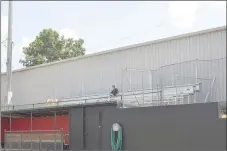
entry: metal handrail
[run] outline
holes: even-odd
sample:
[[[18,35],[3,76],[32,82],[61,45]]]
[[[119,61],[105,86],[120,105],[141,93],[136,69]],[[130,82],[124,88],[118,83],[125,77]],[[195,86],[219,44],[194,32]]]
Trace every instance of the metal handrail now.
[[[30,132],[34,133],[39,132],[63,132],[63,130],[61,129],[59,130],[31,130],[17,131],[9,131],[5,130],[5,133],[12,133],[10,132],[16,133],[20,133],[24,132],[22,133]]]
[[[118,100],[123,101],[122,98],[123,94],[121,93],[119,93],[115,98],[114,96],[114,100],[110,101],[105,100],[99,101],[96,102],[93,100],[96,99],[98,100],[103,99],[109,99],[110,97],[111,96],[107,94],[101,95],[103,96],[99,95],[83,96],[79,97],[64,99],[60,99],[60,100],[49,105],[48,105],[45,103],[27,104],[20,105],[4,106],[0,106],[2,111],[14,111],[28,109],[40,109],[58,107],[64,107],[75,104],[76,103],[79,105],[86,104],[101,102],[105,103],[110,102],[116,101]],[[132,92],[128,92],[124,93],[124,96],[128,96],[149,94],[156,93],[160,91],[159,88],[158,89],[154,89],[138,90],[132,94]],[[165,87],[167,88],[171,88],[171,86],[169,87]],[[187,86],[191,85],[192,84],[188,84]],[[93,101],[95,102],[90,102],[89,101]],[[199,83],[195,84],[198,85]],[[177,86],[180,87],[182,86]]]
[[[89,103],[87,101],[94,99],[106,99],[110,98],[110,95],[106,94],[103,95],[98,97],[97,96],[97,95],[86,96],[76,97],[64,99],[60,99],[60,101],[55,102],[49,106],[45,106],[48,104],[44,103],[27,104],[20,105],[4,106],[0,106],[2,111],[4,112],[6,108],[7,109],[8,108],[9,110],[6,111],[14,111],[21,107],[28,107],[25,109],[34,109],[34,108],[38,109],[37,106],[40,107],[38,106],[43,106],[45,108],[53,107],[64,106],[60,104],[62,104],[77,103],[83,101],[85,102],[80,104],[85,104]],[[122,93],[120,93],[114,98],[118,97],[122,98]],[[131,95],[129,91],[127,95],[127,93],[124,94],[124,96],[129,96]],[[149,94],[154,92],[146,92],[143,94]],[[140,92],[141,94],[144,92]],[[10,107],[11,109],[9,109]]]
[[[6,111],[13,111],[18,110],[18,107],[20,110],[20,107],[28,107],[25,109],[32,109],[36,108],[37,109],[41,106],[45,108],[53,107],[64,106],[60,104],[72,103],[72,104],[76,102],[77,102],[77,103],[82,101],[86,102],[81,104],[86,104],[88,100],[97,99],[105,99],[105,98],[107,99],[111,96],[106,96],[94,97],[90,96],[92,97],[83,98],[85,97],[80,97],[80,99],[71,98],[69,99],[64,99],[57,102],[55,102],[49,106],[48,107],[46,103],[42,103],[28,104],[19,105],[5,106],[0,106],[1,107],[1,111],[5,111],[5,109],[9,109],[7,110]],[[121,94],[119,94],[118,97],[121,97]]]
[[[27,104],[20,105],[4,106],[0,106],[2,111],[4,112],[6,108],[7,109],[8,108],[9,109],[5,111],[13,111],[18,110],[18,107],[20,110],[20,107],[28,107],[25,109],[34,109],[34,108],[38,109],[40,105],[41,106],[45,108],[56,107],[60,106],[64,106],[65,105],[64,104],[77,103],[82,101],[85,103],[79,103],[82,104],[87,104],[89,100],[96,99],[106,99],[110,98],[110,95],[104,94],[106,95],[103,95],[99,97],[96,96],[98,95],[87,96],[85,97],[83,96],[79,98],[78,97],[74,98],[63,99],[59,101],[55,102],[49,106],[45,106],[48,104],[44,103]],[[114,98],[119,97],[120,97],[122,102],[122,94],[120,93]],[[125,93],[124,96],[131,96],[130,92],[127,93],[129,94]],[[143,94],[149,94],[154,92],[143,92],[145,93]],[[137,95],[138,94],[143,93],[141,90],[141,92],[139,91],[139,93],[137,91]],[[61,105],[62,103],[63,105]]]

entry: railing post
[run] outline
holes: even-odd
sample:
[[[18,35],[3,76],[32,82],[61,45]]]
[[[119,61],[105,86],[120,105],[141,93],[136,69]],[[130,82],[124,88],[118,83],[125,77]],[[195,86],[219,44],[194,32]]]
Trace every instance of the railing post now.
[[[159,105],[162,105],[162,96],[163,98],[162,93],[162,88],[163,90],[162,83],[162,74],[159,70],[159,78],[160,92],[160,100],[158,101],[160,101]]]
[[[144,72],[142,72],[142,91],[143,95],[142,93],[143,97],[142,100],[143,102],[143,106],[144,104],[144,76],[143,78]]]
[[[12,121],[11,116],[11,112],[10,114],[10,132],[11,130]]]
[[[41,142],[42,144],[41,140],[40,135],[39,136],[39,151],[41,151],[42,146]]]
[[[122,95],[119,97],[121,98],[120,101],[123,107],[124,103],[123,105]]]
[[[4,151],[6,151],[6,147],[8,147],[7,135],[6,130],[5,128],[5,133],[4,134],[5,138],[4,143]]]
[[[57,136],[56,138],[57,132],[55,130],[55,136],[54,134],[55,138],[54,136],[55,140],[54,151],[56,151],[56,142]]]
[[[32,112],[31,110],[30,117],[30,130],[32,133],[33,127],[33,120],[32,122],[33,119],[32,118],[33,114],[32,116]],[[31,150],[33,150],[33,144],[32,139],[30,143],[31,147]]]
[[[56,151],[56,138],[57,140],[56,134],[57,136],[56,127],[56,112],[54,112],[54,128],[55,132],[54,137],[55,135],[54,139],[55,137],[55,141],[54,150]]]
[[[54,113],[54,130],[56,130],[56,110]]]
[[[23,150],[23,132],[21,132],[21,151]]]
[[[176,77],[175,80],[176,93],[176,97],[175,105],[176,105],[178,100],[178,96],[177,95],[178,95],[177,84],[177,76],[174,77]]]
[[[210,86],[207,94],[205,98],[204,102],[207,102],[207,100],[209,96],[211,90],[212,90],[214,82],[215,82],[215,76],[212,81],[211,86]]]
[[[124,68],[122,71],[122,103],[124,100]]]
[[[198,82],[198,71],[197,66],[199,61],[198,60],[197,58],[196,60],[196,65],[195,70],[196,82],[196,86]],[[197,96],[197,92],[195,91],[194,103],[196,103]]]
[[[149,69],[148,73],[149,81],[149,89],[152,89],[152,79],[151,79],[152,77],[151,73],[152,73]]]
[[[12,145],[11,147],[12,143],[10,141],[10,151],[12,150]],[[11,137],[11,134],[10,135]]]
[[[190,95],[188,95],[188,104],[190,104]],[[183,103],[184,103],[184,102],[183,101]]]
[[[64,135],[65,137],[64,132],[62,127],[61,132],[61,150],[65,149],[64,148],[64,142],[65,138]]]

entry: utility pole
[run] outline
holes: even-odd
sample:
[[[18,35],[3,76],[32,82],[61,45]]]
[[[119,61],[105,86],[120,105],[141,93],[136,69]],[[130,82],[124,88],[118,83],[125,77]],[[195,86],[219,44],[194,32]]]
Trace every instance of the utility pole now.
[[[1,46],[0,48],[0,144],[2,142],[1,133],[1,127],[2,129],[1,124],[2,120],[1,119],[1,114],[2,102],[1,104],[2,100],[1,86],[1,80],[2,74],[1,70],[2,72],[2,66],[1,62],[2,64],[1,59],[1,54],[2,56],[1,50]],[[0,145],[0,150],[2,150],[2,145]],[[1,0],[0,1],[0,9],[1,7]],[[0,41],[3,41],[1,39],[0,37]],[[1,44],[2,46],[2,43]]]
[[[13,1],[10,0],[9,2],[8,15],[8,37],[7,54],[7,104],[10,105],[11,103],[12,93],[11,89],[12,73],[12,5]]]
[[[7,81],[8,79],[7,85],[8,83],[7,87],[8,91],[7,95],[7,99],[6,101],[8,105],[11,101],[12,94],[11,90],[11,86],[12,70],[12,1],[9,1],[8,16],[8,38],[7,55],[7,77],[8,75]],[[0,143],[1,143],[2,141],[1,134],[1,119],[2,103],[2,93],[1,89],[2,75],[2,62],[1,58],[2,52],[0,47]],[[2,150],[2,148],[1,144],[0,145],[0,150]],[[1,0],[0,1],[0,8],[1,6]],[[1,42],[1,37],[0,40]]]

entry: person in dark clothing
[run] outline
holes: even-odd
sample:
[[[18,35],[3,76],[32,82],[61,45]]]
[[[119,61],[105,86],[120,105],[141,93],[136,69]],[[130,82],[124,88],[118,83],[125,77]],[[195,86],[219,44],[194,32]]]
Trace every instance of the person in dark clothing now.
[[[112,85],[112,90],[110,94],[110,98],[108,98],[113,101],[114,99],[114,101],[118,101],[117,102],[118,107],[122,107],[123,105],[122,100],[117,99],[115,100],[114,97],[117,96],[117,95],[119,92],[117,88],[116,89],[115,85]],[[111,98],[112,98],[113,99],[111,99]]]
[[[118,94],[118,90],[115,86],[114,84],[112,87],[112,90],[110,94],[113,96],[116,96]]]

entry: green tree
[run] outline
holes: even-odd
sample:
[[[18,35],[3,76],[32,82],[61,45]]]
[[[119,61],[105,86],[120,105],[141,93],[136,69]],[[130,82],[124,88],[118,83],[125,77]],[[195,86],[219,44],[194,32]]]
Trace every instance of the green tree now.
[[[23,52],[25,56],[24,61],[23,59],[19,61],[19,62],[23,64],[23,66],[28,67],[50,62],[67,59],[70,58],[84,55],[86,50],[83,46],[84,42],[84,40],[83,39],[75,40],[71,38],[66,39],[64,36],[60,36],[58,32],[56,30],[50,29],[43,29],[39,34],[34,41],[30,43],[28,47],[23,47]]]

